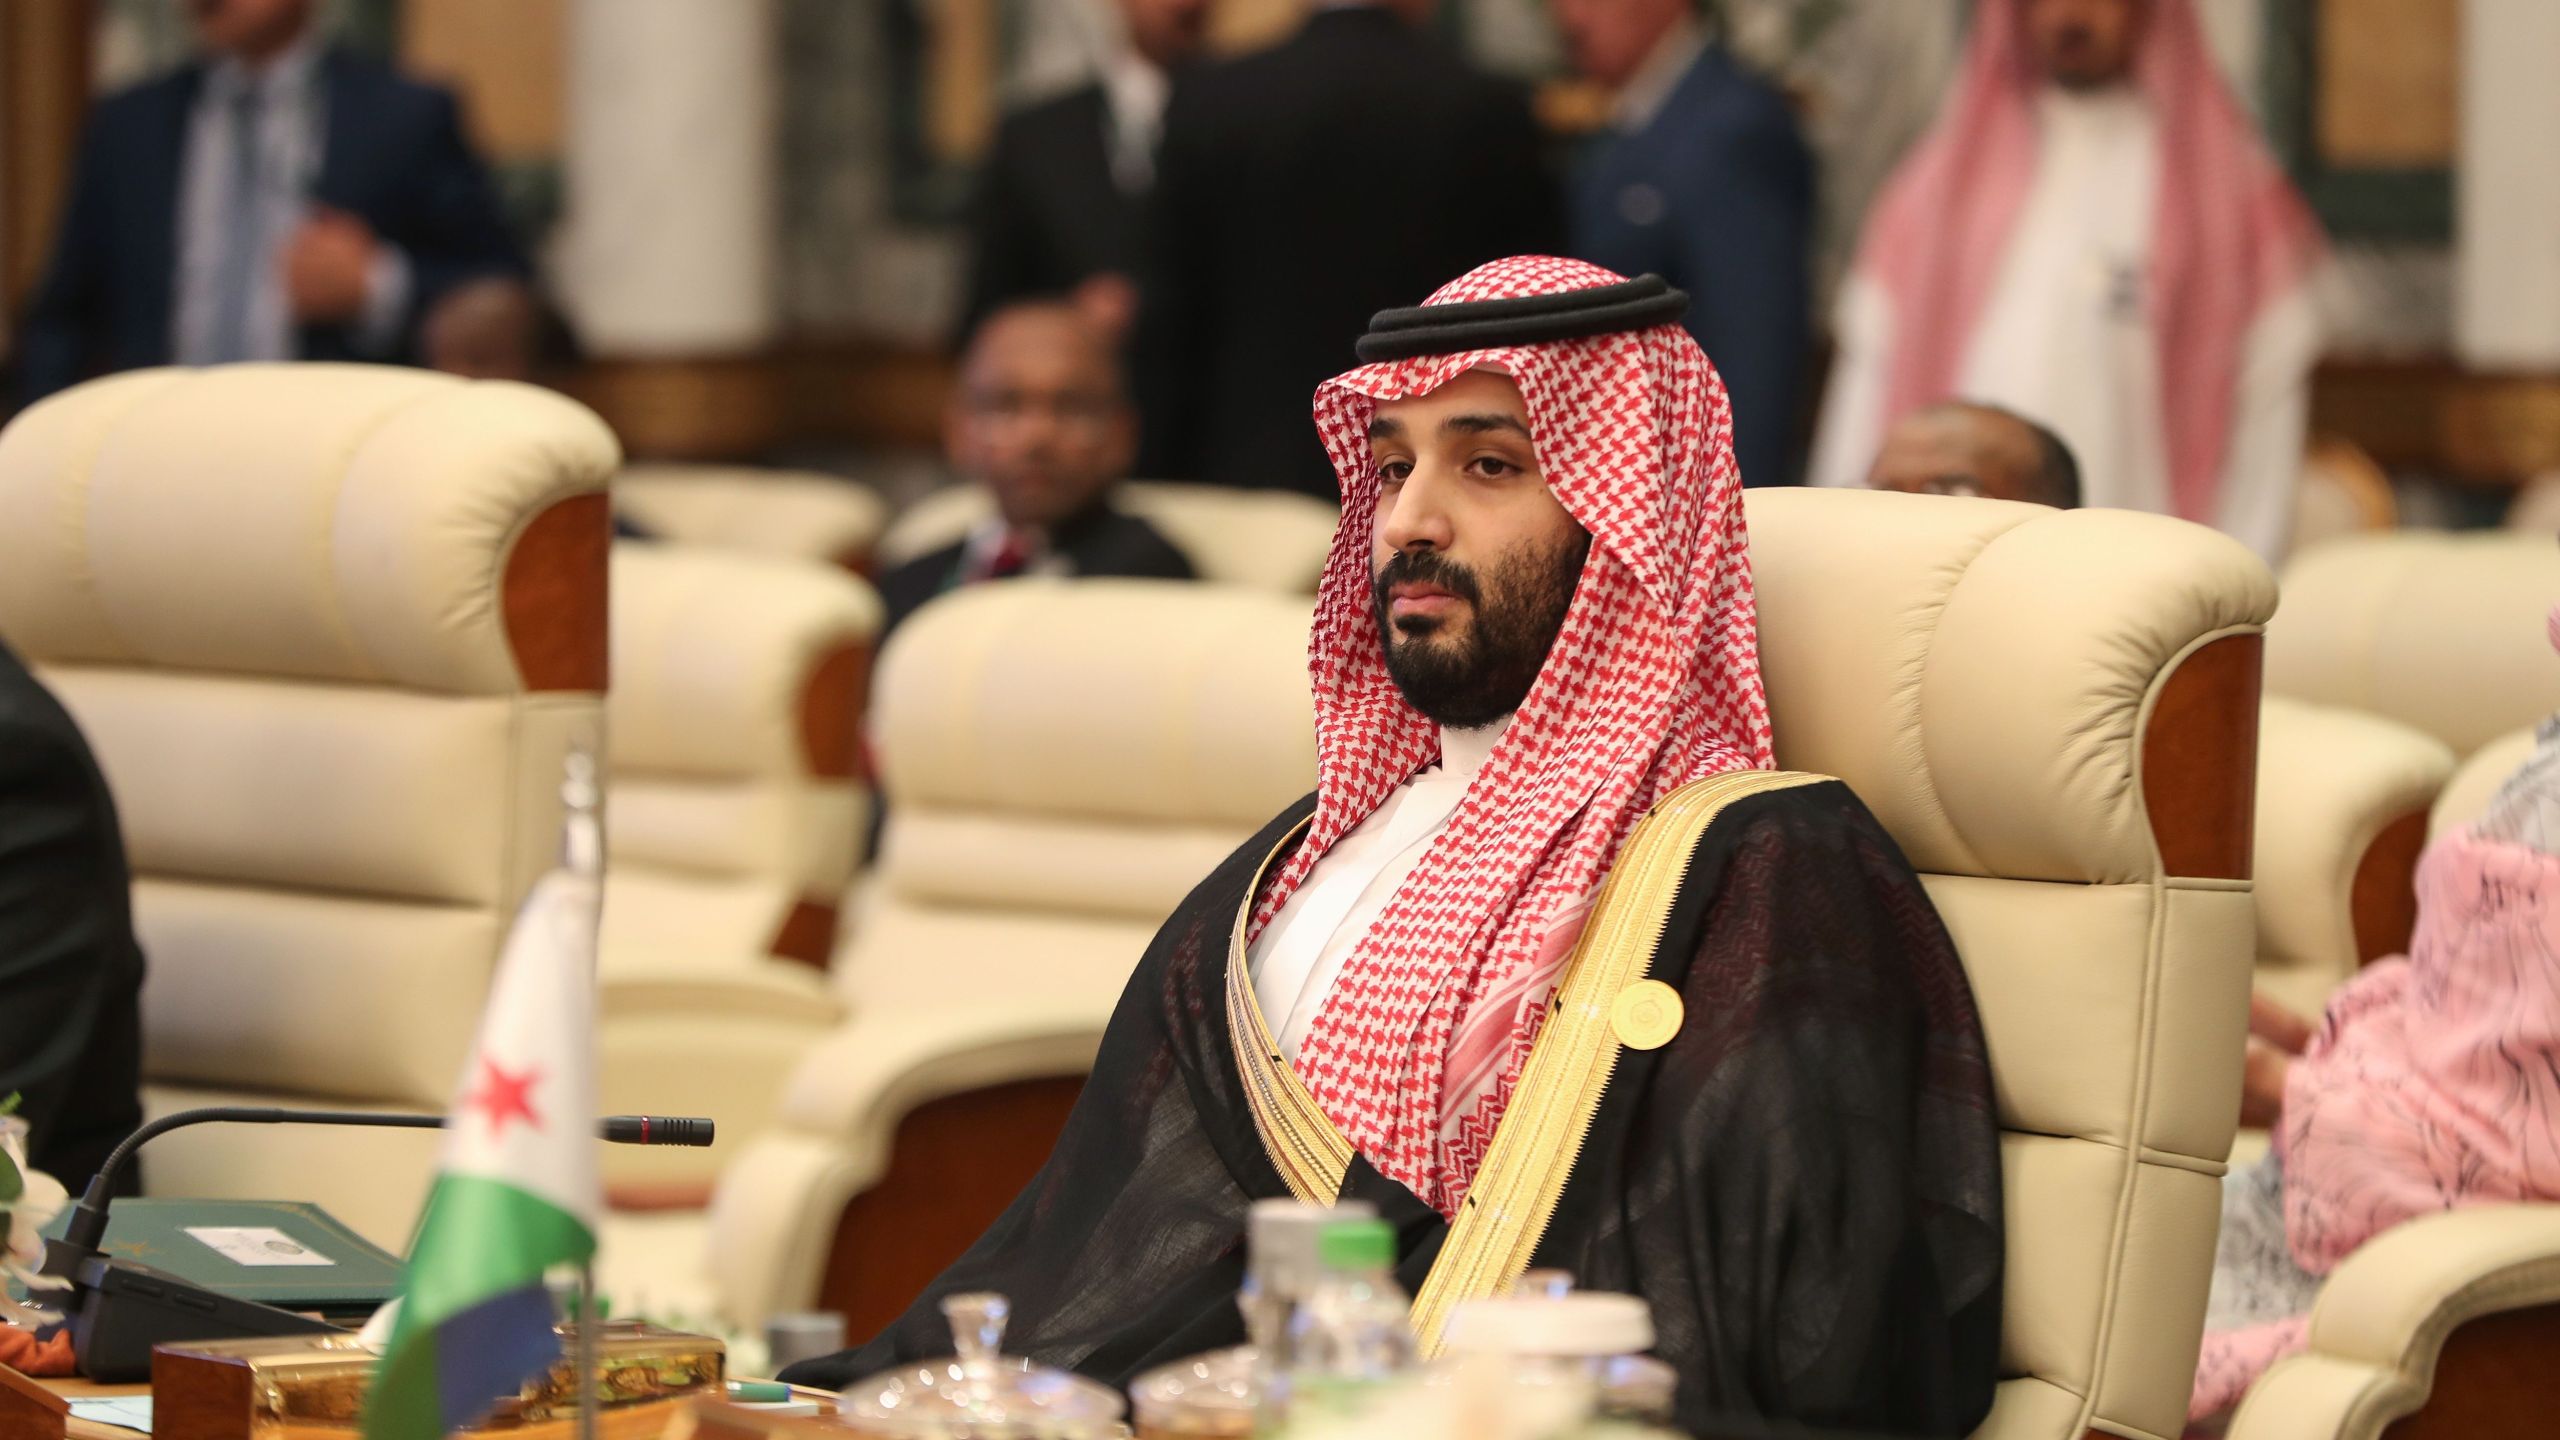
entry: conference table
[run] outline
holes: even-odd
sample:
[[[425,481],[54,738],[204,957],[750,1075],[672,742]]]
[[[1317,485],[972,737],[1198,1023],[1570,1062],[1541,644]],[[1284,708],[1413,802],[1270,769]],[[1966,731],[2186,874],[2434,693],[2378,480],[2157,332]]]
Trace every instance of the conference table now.
[[[78,1378],[32,1379],[0,1366],[0,1440],[134,1440],[147,1431],[73,1413],[57,1412],[30,1393],[38,1392],[60,1402],[149,1399],[152,1387],[148,1383],[102,1384]],[[653,1440],[659,1436],[685,1435],[692,1440],[732,1440],[818,1432],[820,1427],[733,1406],[707,1396],[683,1405],[677,1418],[660,1409],[643,1416],[609,1411],[600,1416],[599,1440]],[[526,1426],[505,1431],[510,1440],[532,1440],[554,1430],[574,1437],[574,1422],[556,1425]],[[835,1394],[794,1386],[794,1398],[819,1402],[823,1414],[833,1414]],[[356,1432],[332,1430],[326,1433],[352,1435]]]

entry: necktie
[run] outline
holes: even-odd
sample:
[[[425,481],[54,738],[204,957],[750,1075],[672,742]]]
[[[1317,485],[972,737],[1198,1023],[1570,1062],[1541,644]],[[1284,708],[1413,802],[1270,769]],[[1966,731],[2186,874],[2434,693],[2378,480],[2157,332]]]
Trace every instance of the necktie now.
[[[250,358],[248,311],[257,266],[266,262],[259,219],[261,210],[259,137],[262,99],[258,85],[244,85],[231,99],[231,166],[224,201],[224,221],[219,265],[216,269],[216,310],[211,357],[217,364]]]
[[[1020,535],[1009,532],[986,561],[983,578],[989,580],[1011,578],[1023,572],[1029,561],[1029,547]]]

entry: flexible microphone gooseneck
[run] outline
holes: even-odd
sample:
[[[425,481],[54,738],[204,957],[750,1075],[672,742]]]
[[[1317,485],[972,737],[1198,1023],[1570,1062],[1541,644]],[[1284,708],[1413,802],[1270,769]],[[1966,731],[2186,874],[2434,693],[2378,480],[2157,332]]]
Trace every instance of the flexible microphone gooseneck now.
[[[178,1111],[145,1124],[116,1147],[95,1173],[65,1228],[63,1243],[93,1252],[103,1239],[114,1187],[141,1146],[165,1132],[202,1123],[308,1124],[400,1128],[441,1128],[446,1118],[440,1115],[221,1106]],[[604,1117],[598,1124],[599,1138],[611,1143],[703,1147],[713,1143],[715,1124],[710,1118],[621,1115]]]
[[[129,1261],[101,1254],[113,1191],[142,1145],[171,1130],[204,1123],[301,1124],[401,1128],[439,1128],[447,1122],[439,1115],[223,1106],[178,1111],[144,1125],[114,1149],[100,1167],[67,1220],[62,1238],[49,1242],[45,1271],[73,1283],[72,1332],[79,1371],[94,1381],[119,1382],[147,1378],[151,1347],[170,1342],[336,1330],[327,1322],[209,1290]],[[713,1144],[715,1124],[710,1118],[620,1115],[598,1121],[598,1138],[613,1143],[701,1147]]]

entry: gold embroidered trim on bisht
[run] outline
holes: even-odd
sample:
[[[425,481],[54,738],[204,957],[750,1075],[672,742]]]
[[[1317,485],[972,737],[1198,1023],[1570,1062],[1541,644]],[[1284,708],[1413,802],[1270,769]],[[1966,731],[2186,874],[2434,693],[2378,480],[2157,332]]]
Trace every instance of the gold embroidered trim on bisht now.
[[[1227,961],[1226,1003],[1233,1051],[1263,1147],[1295,1198],[1328,1206],[1337,1200],[1354,1153],[1282,1054],[1269,1030],[1250,979],[1245,930],[1272,863],[1306,830],[1306,821],[1279,840],[1257,869],[1231,929]]]
[[[1692,856],[1708,828],[1732,803],[1753,795],[1821,782],[1830,777],[1796,772],[1744,771],[1708,777],[1674,791],[1646,814],[1613,864],[1567,966],[1548,1022],[1539,1035],[1469,1193],[1414,1304],[1412,1321],[1424,1355],[1437,1355],[1447,1319],[1458,1302],[1501,1294],[1528,1266],[1587,1138],[1624,1041],[1613,1031],[1612,1012],[1621,994],[1647,976]]]

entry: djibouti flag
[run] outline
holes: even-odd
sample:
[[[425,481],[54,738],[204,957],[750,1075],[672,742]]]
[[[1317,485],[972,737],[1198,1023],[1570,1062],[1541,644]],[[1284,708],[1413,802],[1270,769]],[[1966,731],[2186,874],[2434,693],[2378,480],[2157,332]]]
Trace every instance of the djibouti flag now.
[[[476,1041],[448,1115],[439,1170],[410,1252],[391,1335],[375,1372],[364,1415],[365,1440],[434,1440],[478,1421],[554,1363],[561,1352],[545,1271],[591,1257],[600,1203],[592,1033],[595,941],[599,894],[591,845],[578,844],[578,829],[594,826],[592,815],[571,815],[573,869],[554,870],[536,883],[507,939]]]

